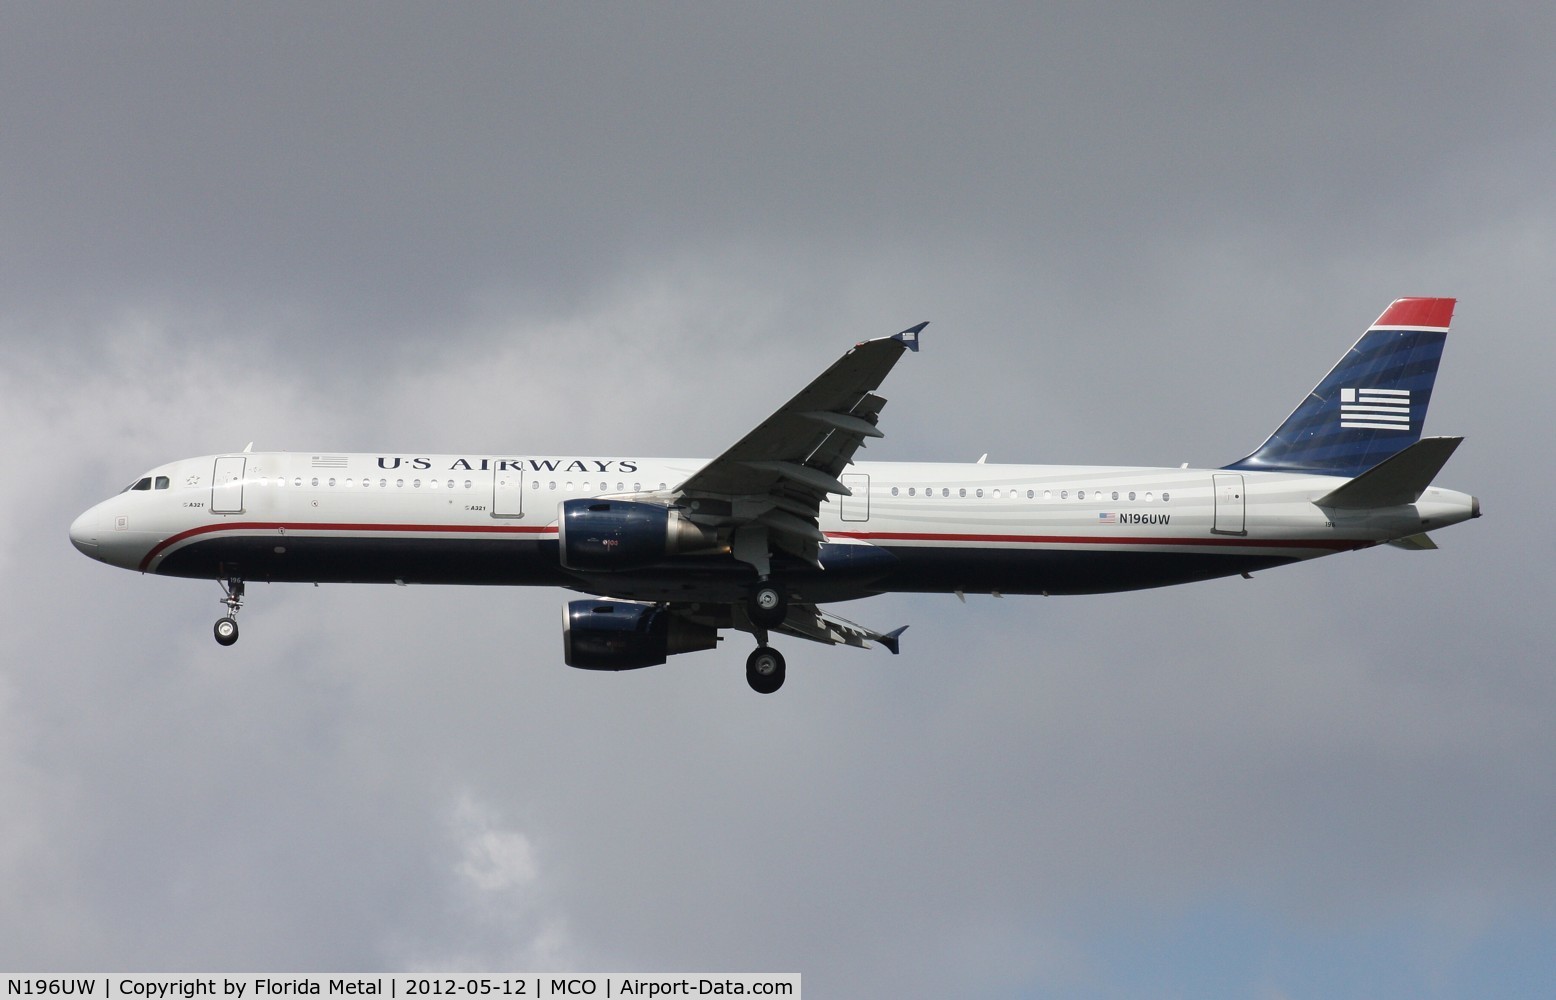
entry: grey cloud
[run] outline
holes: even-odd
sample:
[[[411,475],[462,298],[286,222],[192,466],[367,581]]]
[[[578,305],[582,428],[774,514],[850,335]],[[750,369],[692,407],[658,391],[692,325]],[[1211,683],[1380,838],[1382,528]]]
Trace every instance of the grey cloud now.
[[[1170,988],[1229,958],[1194,945],[1200,913],[1250,914],[1271,929],[1265,975],[1224,992],[1312,991],[1311,944],[1395,927],[1415,965],[1391,974],[1398,951],[1369,952],[1381,994],[1410,995],[1429,972],[1496,991],[1477,955],[1545,971],[1526,943],[1551,939],[1551,643],[1534,603],[1548,588],[1546,376],[1551,367],[1550,16],[1544,12],[1318,8],[1267,13],[1211,4],[1176,10],[1000,7],[970,15],[869,5],[803,9],[559,7],[39,7],[8,10],[0,36],[0,438],[8,457],[0,561],[8,582],[0,632],[0,967],[489,968],[544,962],[575,968],[796,968],[822,994],[1143,992],[1112,960],[1122,928],[1160,927],[1158,981]],[[214,647],[215,586],[117,573],[79,558],[64,537],[73,515],[157,461],[241,447],[714,454],[855,341],[930,319],[924,350],[893,372],[879,459],[1217,464],[1255,446],[1392,297],[1409,293],[1462,296],[1428,431],[1469,435],[1442,481],[1483,495],[1488,517],[1445,533],[1436,554],[1376,550],[1195,588],[1087,599],[881,598],[841,612],[886,627],[911,622],[902,657],[795,648],[782,697],[754,699],[740,681],[741,640],[643,673],[596,677],[560,665],[556,592],[255,586],[238,647]]]

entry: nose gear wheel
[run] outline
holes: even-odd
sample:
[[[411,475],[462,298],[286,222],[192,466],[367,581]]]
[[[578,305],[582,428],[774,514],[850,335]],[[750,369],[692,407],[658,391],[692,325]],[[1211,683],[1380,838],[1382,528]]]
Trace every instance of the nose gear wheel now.
[[[223,590],[224,595],[221,601],[228,609],[228,614],[216,622],[213,627],[214,638],[219,645],[230,646],[238,640],[239,632],[236,616],[242,606],[245,589],[243,579],[234,577],[218,581]]]

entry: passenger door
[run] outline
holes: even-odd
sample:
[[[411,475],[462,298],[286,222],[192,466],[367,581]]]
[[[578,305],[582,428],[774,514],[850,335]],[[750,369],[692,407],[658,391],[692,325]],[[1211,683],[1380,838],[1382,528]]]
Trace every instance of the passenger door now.
[[[244,475],[247,457],[241,455],[217,457],[214,464],[210,511],[215,514],[238,514],[244,511]]]
[[[1212,534],[1246,535],[1246,503],[1244,477],[1240,474],[1214,474],[1214,516]]]

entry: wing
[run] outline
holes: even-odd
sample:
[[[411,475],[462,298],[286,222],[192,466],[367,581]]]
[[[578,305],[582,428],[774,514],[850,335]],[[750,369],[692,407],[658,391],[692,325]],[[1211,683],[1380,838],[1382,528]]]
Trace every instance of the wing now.
[[[694,520],[732,529],[732,549],[736,558],[752,564],[765,578],[771,549],[774,545],[815,564],[822,535],[818,525],[819,506],[830,494],[851,495],[838,478],[866,439],[884,436],[876,427],[885,400],[874,393],[905,350],[918,350],[918,334],[929,324],[923,323],[890,337],[866,341],[855,346],[751,432],[671,491],[676,502],[695,511]]]
[[[843,644],[867,649],[870,641],[880,642],[893,654],[898,654],[900,637],[907,625],[888,633],[880,633],[823,611],[812,604],[790,605],[787,618],[773,630],[786,634],[827,644]]]

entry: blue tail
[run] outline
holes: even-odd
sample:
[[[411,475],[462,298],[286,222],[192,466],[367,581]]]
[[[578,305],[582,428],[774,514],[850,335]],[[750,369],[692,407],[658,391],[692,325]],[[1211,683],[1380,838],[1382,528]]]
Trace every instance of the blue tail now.
[[[1255,452],[1225,468],[1252,471],[1295,471],[1355,477],[1419,441],[1455,302],[1454,298],[1403,298],[1395,301],[1274,433]]]

